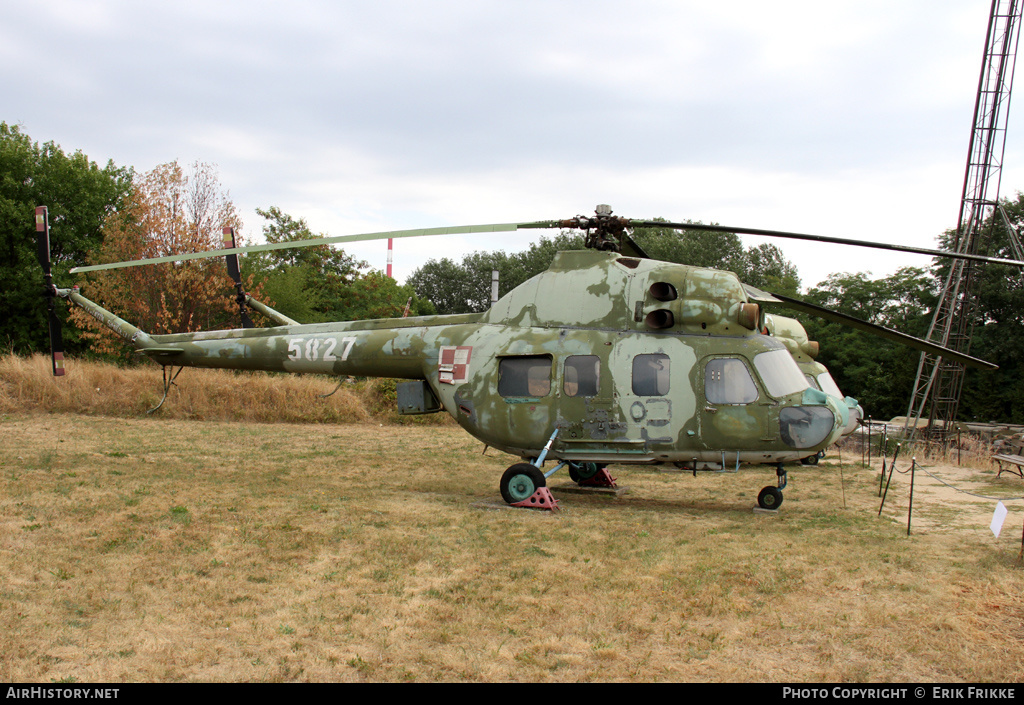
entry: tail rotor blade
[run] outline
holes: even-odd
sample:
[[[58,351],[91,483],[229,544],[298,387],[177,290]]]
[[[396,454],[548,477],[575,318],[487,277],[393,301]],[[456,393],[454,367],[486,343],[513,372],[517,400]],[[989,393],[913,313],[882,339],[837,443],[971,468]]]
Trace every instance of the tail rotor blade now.
[[[45,277],[51,277],[50,245],[49,240],[48,211],[47,206],[40,206],[35,209],[35,215],[37,238],[37,258],[43,271]]]
[[[234,282],[237,293],[236,297],[243,328],[251,328],[256,327],[246,311],[246,295],[244,291],[240,272],[240,268],[237,251],[224,256],[229,274]],[[224,249],[231,250],[236,248],[234,229],[226,226],[222,231]]]
[[[35,214],[37,238],[37,258],[43,271],[44,279],[44,287],[43,294],[47,299],[47,316],[53,376],[61,376],[65,375],[64,364],[64,349],[62,337],[61,322],[55,311],[55,302],[57,294],[52,279],[48,217],[48,209],[44,206],[35,208]]]
[[[241,279],[239,262],[237,253],[233,253],[225,256],[227,267],[229,274],[238,287],[241,283]],[[234,228],[226,227],[222,230],[224,249],[234,249],[235,245]]]
[[[62,337],[61,322],[54,310],[54,300],[50,299],[48,314],[48,322],[51,352],[52,369],[54,376],[62,376],[65,374],[64,363],[64,350]]]

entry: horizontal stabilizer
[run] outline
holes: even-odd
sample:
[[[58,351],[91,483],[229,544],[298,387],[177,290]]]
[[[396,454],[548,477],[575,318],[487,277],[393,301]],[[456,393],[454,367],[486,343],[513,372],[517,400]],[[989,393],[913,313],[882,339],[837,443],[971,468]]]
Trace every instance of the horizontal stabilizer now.
[[[155,358],[161,358],[170,357],[182,354],[185,352],[183,348],[175,347],[149,347],[137,351]]]

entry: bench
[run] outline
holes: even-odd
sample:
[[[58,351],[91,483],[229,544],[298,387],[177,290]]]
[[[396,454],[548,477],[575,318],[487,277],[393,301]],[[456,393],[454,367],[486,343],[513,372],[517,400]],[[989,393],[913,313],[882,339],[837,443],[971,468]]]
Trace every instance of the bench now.
[[[1008,472],[1014,473],[1023,478],[1024,478],[1024,456],[1007,454],[996,454],[991,457],[999,464],[999,470],[997,474],[997,479],[1004,470],[1003,463],[1010,465],[1016,466],[1016,471],[1012,468],[1004,468]]]

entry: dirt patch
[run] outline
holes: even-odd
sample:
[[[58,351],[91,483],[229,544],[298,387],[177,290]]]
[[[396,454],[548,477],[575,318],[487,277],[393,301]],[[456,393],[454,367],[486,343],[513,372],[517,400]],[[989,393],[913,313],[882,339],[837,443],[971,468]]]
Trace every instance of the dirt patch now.
[[[875,474],[880,494],[884,494],[884,506],[879,496],[878,500],[882,515],[906,523],[908,511],[913,510],[910,519],[911,529],[933,533],[965,532],[993,538],[990,526],[997,503],[1002,501],[1010,513],[1003,525],[1003,532],[1018,530],[1021,525],[1021,503],[1024,499],[1024,481],[1015,474],[1004,472],[999,477],[996,469],[897,460],[895,472],[887,461],[883,478],[881,462],[875,462],[874,467],[856,471]],[[911,487],[913,491],[911,506]]]

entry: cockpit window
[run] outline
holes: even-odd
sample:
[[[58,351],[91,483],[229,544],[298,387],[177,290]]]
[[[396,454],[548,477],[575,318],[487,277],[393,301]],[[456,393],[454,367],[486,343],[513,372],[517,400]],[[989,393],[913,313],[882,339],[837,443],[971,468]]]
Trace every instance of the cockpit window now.
[[[829,372],[826,371],[818,375],[817,379],[821,389],[826,393],[842,399],[844,396],[843,394]]]
[[[598,394],[600,375],[600,359],[596,356],[588,355],[568,356],[564,362],[563,381],[563,391],[566,396],[594,396]]]
[[[550,355],[506,357],[500,358],[499,367],[498,394],[504,397],[540,397],[545,396],[550,392],[552,359]]]
[[[746,404],[757,400],[758,392],[755,384],[745,364],[738,358],[715,358],[708,362],[705,369],[705,395],[708,402],[715,404]]]
[[[777,398],[796,393],[808,388],[808,382],[793,359],[790,353],[785,349],[779,349],[755,355],[753,360],[755,368],[770,395]]]
[[[632,392],[638,396],[664,396],[669,393],[670,379],[670,360],[667,354],[660,353],[636,355],[633,361]]]

